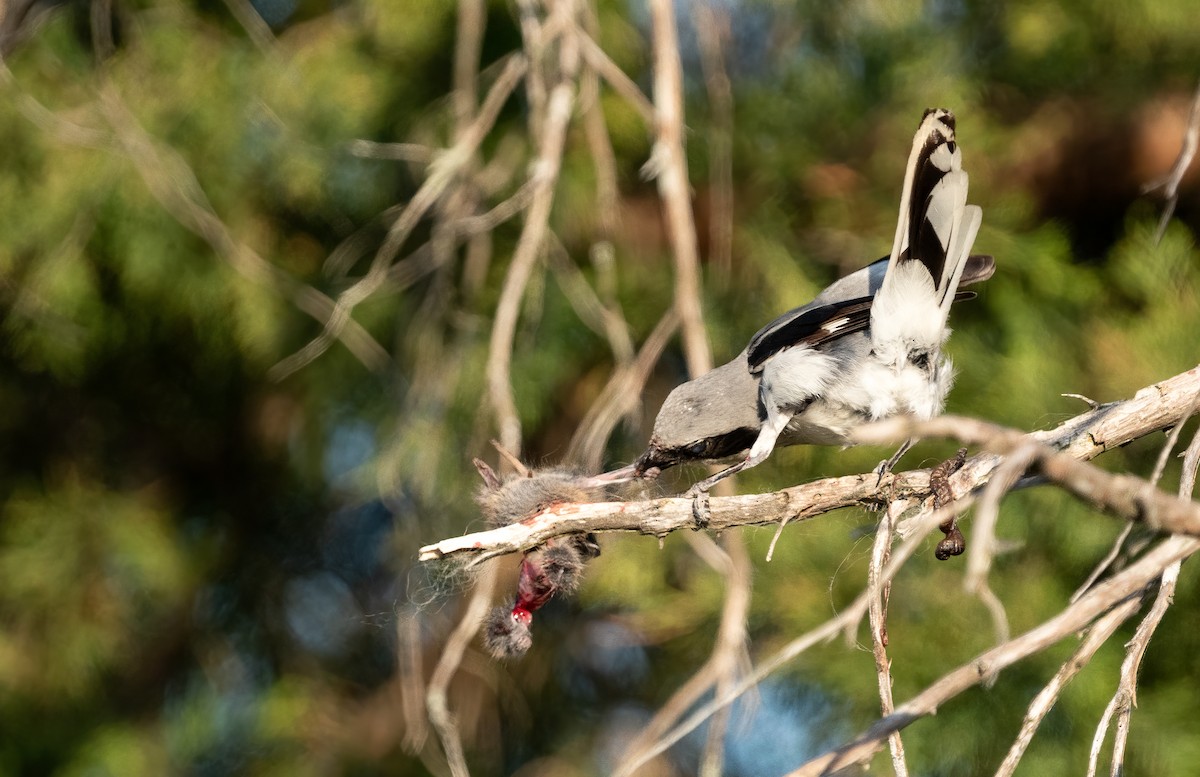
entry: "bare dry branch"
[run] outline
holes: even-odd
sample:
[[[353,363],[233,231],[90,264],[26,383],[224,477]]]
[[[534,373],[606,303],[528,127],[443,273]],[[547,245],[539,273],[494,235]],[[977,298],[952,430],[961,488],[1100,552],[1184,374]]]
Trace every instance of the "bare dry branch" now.
[[[894,714],[880,720],[864,734],[848,744],[817,757],[791,773],[787,777],[813,777],[830,774],[852,765],[868,761],[892,732],[901,730],[921,718],[934,714],[939,707],[961,693],[1016,662],[1053,645],[1088,625],[1126,599],[1137,596],[1173,562],[1200,550],[1200,539],[1171,536],[1125,570],[1100,584],[1074,604],[1069,605],[1059,614],[1008,642],[983,653],[944,676],[915,697],[899,707]]]
[[[390,228],[367,273],[339,295],[334,310],[325,323],[323,332],[301,349],[273,367],[272,374],[277,378],[282,378],[301,368],[322,354],[352,320],[351,313],[356,306],[380,289],[388,281],[388,270],[400,249],[420,220],[443,195],[461,171],[474,157],[479,145],[494,125],[501,109],[527,70],[527,60],[522,54],[514,53],[507,58],[503,69],[489,91],[475,120],[450,148],[439,154],[431,165],[428,177]]]
[[[470,777],[455,716],[450,712],[447,697],[449,684],[458,669],[467,646],[474,638],[489,606],[496,580],[496,564],[486,566],[476,580],[475,587],[466,605],[463,616],[443,647],[440,659],[429,682],[426,694],[426,707],[430,721],[437,732],[442,743],[453,777]]]
[[[996,777],[1011,777],[1042,721],[1052,708],[1065,687],[1091,660],[1095,653],[1140,606],[1140,601],[1132,597],[1111,610],[1096,621],[1089,629],[1083,641],[1071,657],[1032,701],[1023,720],[1021,728],[1008,753],[996,773]]]
[[[1147,184],[1143,189],[1143,194],[1162,188],[1166,199],[1166,204],[1156,232],[1156,241],[1160,243],[1178,202],[1178,188],[1184,176],[1191,165],[1200,146],[1200,86],[1198,86],[1194,97],[1182,146],[1180,153],[1170,171],[1162,178]]]
[[[1195,368],[1141,390],[1130,400],[1108,404],[1074,417],[1054,429],[1026,435],[982,422],[945,417],[921,425],[902,419],[864,429],[864,442],[882,442],[903,439],[916,431],[925,436],[949,436],[968,443],[998,446],[1009,452],[1028,439],[1044,444],[1039,459],[1045,475],[1126,519],[1143,522],[1155,529],[1192,534],[1200,533],[1200,507],[1156,492],[1142,493],[1148,484],[1141,479],[1107,473],[1074,460],[1090,458],[1182,420],[1200,386],[1200,368]],[[636,502],[560,505],[517,524],[441,541],[420,549],[420,560],[433,560],[457,553],[472,553],[484,557],[527,550],[554,536],[579,531],[634,531],[658,537],[682,528],[694,528],[690,500],[670,498]],[[929,471],[924,470],[886,475],[880,483],[874,473],[821,480],[772,493],[712,498],[711,525],[716,530],[742,525],[804,520],[853,504],[879,506],[891,499],[926,499],[929,494]],[[986,482],[1000,462],[996,454],[981,454],[971,458],[952,479],[960,495]],[[903,520],[898,530],[904,538],[912,529]],[[1131,487],[1139,489],[1131,496],[1120,491]]]
[[[700,300],[700,270],[684,145],[682,66],[679,55],[674,11],[670,0],[650,0],[654,38],[654,83],[656,140],[647,167],[653,171],[665,209],[668,234],[675,260],[675,302],[679,313],[689,375],[695,377],[709,371],[712,365]]]
[[[546,106],[546,114],[534,176],[537,186],[501,292],[490,340],[486,370],[490,401],[497,417],[500,440],[509,450],[518,451],[520,447],[520,424],[513,395],[510,374],[511,355],[520,302],[546,236],[554,192],[561,166],[567,128],[571,115],[576,89],[574,81],[579,67],[577,37],[573,31],[562,38],[560,56],[560,79],[551,90]],[[574,15],[574,2],[558,4],[555,13]]]
[[[291,299],[297,308],[327,326],[336,315],[337,304],[321,292],[296,280],[235,238],[213,209],[191,167],[173,150],[157,142],[143,129],[110,82],[100,87],[99,106],[122,148],[132,162],[153,196],[182,226],[200,236],[240,275],[253,283],[270,288]],[[361,363],[373,370],[382,369],[390,360],[386,351],[358,324],[346,321],[333,338],[341,341]]]
[[[589,35],[585,33],[579,36],[581,53],[587,64],[599,74],[615,91],[635,108],[648,126],[654,125],[655,110],[652,102],[645,96],[631,78],[622,71]]]
[[[615,771],[616,777],[628,777],[639,767],[683,738],[717,711],[723,708],[793,659],[815,646],[828,641],[843,632],[854,630],[868,611],[871,592],[863,591],[858,597],[834,617],[792,640],[749,672],[727,692],[697,709],[676,727],[663,735],[637,758]],[[913,556],[929,534],[949,516],[966,508],[961,500],[936,510],[925,509],[915,521],[910,535],[894,553],[879,575],[880,585],[888,585],[907,561]]]
[[[227,7],[243,28],[260,51],[267,54],[274,53],[276,40],[270,27],[249,0],[224,0]]]
[[[1114,736],[1110,774],[1117,777],[1123,773],[1124,758],[1133,708],[1137,707],[1137,679],[1143,657],[1155,632],[1173,601],[1182,561],[1178,560],[1167,567],[1161,577],[1159,590],[1150,611],[1139,625],[1127,646],[1127,652],[1121,668],[1118,688],[1107,707],[1097,729],[1089,759],[1089,774],[1095,774],[1100,749],[1112,714],[1117,714],[1117,727]],[[1185,464],[1177,495],[1182,499],[1190,498],[1194,487],[1197,461],[1200,461],[1200,431],[1198,431],[1185,453]],[[1156,465],[1151,482],[1155,482],[1161,475],[1169,453],[1173,451],[1183,426],[1182,422],[1173,429]]]
[[[590,469],[597,468],[606,441],[620,419],[635,410],[640,404],[641,390],[679,324],[678,316],[673,306],[663,316],[647,338],[635,359],[628,364],[616,370],[597,399],[591,406],[578,426],[570,442],[566,456],[567,460],[580,462]]]
[[[440,559],[458,553],[475,553],[480,558],[527,550],[559,535],[582,531],[633,531],[659,538],[679,529],[695,529],[691,499],[664,498],[645,501],[558,505],[516,524],[445,540],[421,548],[419,558],[424,561]],[[904,494],[919,494],[928,491],[928,471],[887,475],[878,489],[875,473],[827,479],[768,494],[716,497],[711,500],[710,527],[715,531],[743,525],[772,523],[785,514],[794,523],[843,507],[865,503],[880,504],[884,489],[893,488]]]
[[[725,594],[717,636],[712,655],[716,676],[714,691],[717,696],[725,695],[732,688],[740,669],[750,664],[747,649],[747,623],[750,609],[752,568],[744,540],[739,534],[728,533],[721,539],[728,561],[727,569],[723,570]],[[701,761],[700,774],[704,777],[719,777],[723,773],[725,732],[728,725],[727,710],[713,720]]]
[[[483,0],[459,0],[456,27],[453,104],[456,128],[460,137],[466,131],[474,117],[478,106],[478,75],[482,45],[486,24],[486,9]]]
[[[617,364],[625,364],[633,357],[634,345],[626,321],[606,307],[579,268],[571,260],[560,240],[554,235],[550,235],[549,266],[580,320],[594,332],[607,340]]]
[[[998,545],[995,534],[1001,499],[1016,483],[1035,459],[1039,444],[1031,441],[1026,441],[1009,455],[988,481],[979,499],[974,521],[972,540],[968,553],[966,574],[964,580],[964,589],[978,596],[991,614],[998,642],[1008,641],[1010,635],[1007,616],[1003,606],[989,586],[988,577],[993,559]]]
[[[889,504],[876,531],[876,537],[868,570],[869,621],[880,697],[881,714],[886,717],[894,711],[890,662],[887,653],[888,640],[886,622],[890,585],[880,583],[880,577],[890,555],[894,529],[893,506]],[[896,777],[908,777],[908,770],[903,743],[899,732],[894,732],[887,738]]]

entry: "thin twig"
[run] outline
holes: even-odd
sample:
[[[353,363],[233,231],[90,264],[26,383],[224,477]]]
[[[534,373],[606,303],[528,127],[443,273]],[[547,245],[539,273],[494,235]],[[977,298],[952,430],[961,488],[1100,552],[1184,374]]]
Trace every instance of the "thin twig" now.
[[[1179,422],[1174,424],[1166,442],[1161,450],[1153,471],[1148,482],[1155,487],[1164,472],[1170,454],[1173,450],[1179,438],[1185,420],[1192,416],[1200,403],[1200,394],[1196,394],[1188,408],[1180,416]],[[1125,526],[1106,555],[1095,567],[1083,584],[1077,588],[1071,600],[1074,601],[1097,580],[1122,553],[1127,551],[1126,542],[1133,530],[1134,524],[1130,523]]]
[[[1198,86],[1192,103],[1187,126],[1180,153],[1167,175],[1146,185],[1143,189],[1144,194],[1162,188],[1166,199],[1166,204],[1156,232],[1156,244],[1161,241],[1178,202],[1178,188],[1185,174],[1190,167],[1200,145],[1200,86]]]
[[[995,777],[1011,777],[1046,715],[1051,710],[1067,684],[1090,662],[1095,653],[1140,606],[1138,598],[1130,598],[1115,607],[1092,624],[1080,645],[1072,655],[1029,705],[1020,730],[1008,753],[998,769]]]
[[[215,213],[194,172],[178,153],[154,140],[141,126],[110,83],[104,82],[100,88],[99,105],[123,149],[160,205],[183,226],[205,240],[238,274],[254,283],[274,290],[291,299],[297,308],[327,326],[337,314],[337,304],[317,290],[299,282],[266,260],[246,244],[235,239],[227,227]],[[336,336],[359,361],[372,370],[382,370],[390,361],[387,352],[356,322],[346,322],[338,331]]]
[[[633,361],[616,369],[606,385],[580,422],[569,444],[565,458],[569,461],[579,462],[588,469],[597,469],[606,442],[620,419],[635,411],[639,407],[642,389],[678,326],[680,319],[672,306],[663,316],[647,338]]]
[[[420,619],[415,611],[399,613],[396,626],[398,663],[396,680],[400,688],[401,708],[404,724],[403,745],[408,752],[415,753],[423,750],[428,734],[428,721],[422,701],[426,696],[422,647],[420,636]]]
[[[1000,500],[1017,482],[1035,459],[1040,444],[1028,441],[1015,449],[993,473],[977,503],[964,583],[964,590],[979,597],[992,616],[997,644],[1007,641],[1010,635],[1007,616],[1002,603],[989,586],[988,578],[992,562],[998,546],[996,535]]]
[[[527,60],[520,53],[509,55],[501,73],[489,91],[475,120],[452,147],[439,154],[430,166],[428,177],[389,229],[366,274],[338,296],[334,310],[325,322],[324,330],[300,350],[275,365],[271,372],[276,379],[280,379],[300,369],[322,354],[352,321],[351,314],[355,307],[379,290],[388,280],[388,269],[412,231],[429,210],[444,194],[463,168],[471,162],[480,144],[494,125],[502,107],[527,70]]]
[[[448,707],[448,686],[458,669],[467,646],[475,636],[487,610],[494,590],[497,572],[495,563],[485,566],[476,580],[475,587],[466,605],[462,618],[442,648],[441,657],[430,679],[426,694],[426,707],[430,721],[440,738],[453,777],[470,777],[456,720]]]
[[[817,777],[868,761],[892,732],[901,730],[919,719],[933,714],[951,699],[1014,663],[1049,647],[1085,627],[1106,612],[1128,598],[1137,597],[1173,562],[1200,550],[1200,538],[1171,537],[1165,540],[1131,566],[1098,585],[1078,601],[1047,621],[1009,641],[985,652],[942,677],[919,694],[902,705],[891,715],[880,720],[865,733],[847,744],[818,756],[791,773],[787,777]]]
[[[666,214],[667,229],[675,261],[675,302],[680,316],[685,355],[690,376],[695,377],[711,370],[712,362],[704,326],[700,297],[700,274],[690,190],[683,144],[683,83],[674,12],[671,0],[650,0],[654,43],[654,92],[656,139],[647,167],[653,169]]]
[[[880,698],[881,714],[885,717],[893,713],[892,679],[887,651],[888,639],[886,623],[888,601],[890,594],[890,584],[880,584],[880,575],[889,558],[893,537],[893,509],[890,504],[878,526],[868,571],[869,620]],[[908,771],[903,743],[899,732],[893,732],[888,739],[894,770],[898,777],[907,777]]]
[[[520,445],[520,427],[510,377],[511,358],[520,302],[544,241],[561,163],[567,130],[575,95],[574,79],[578,72],[578,47],[574,27],[561,38],[560,65],[561,77],[550,92],[534,176],[537,186],[501,292],[490,338],[486,370],[490,402],[495,412],[501,441],[510,450],[518,450]],[[574,2],[564,2],[557,5],[555,13],[574,13]]]
[[[653,104],[642,92],[633,80],[620,69],[587,32],[579,36],[581,55],[588,65],[593,69],[622,97],[637,111],[647,126],[654,126],[655,109]]]
[[[459,138],[464,134],[475,116],[478,104],[478,74],[484,33],[486,26],[486,9],[484,0],[459,0],[456,24],[453,102],[455,123]]]
[[[1200,504],[1163,494],[1142,479],[1134,476],[1112,474],[1040,443],[1035,450],[1035,461],[1043,476],[1084,500],[1120,518],[1145,524],[1156,531],[1195,534],[1194,518],[1200,515]],[[855,437],[865,442],[894,442],[916,437],[947,437],[964,443],[987,446],[1003,451],[1012,451],[1032,440],[1015,431],[977,420],[950,416],[945,416],[924,422],[896,419],[864,427]]]
[[[751,564],[743,539],[739,534],[727,533],[721,538],[727,564],[722,571],[725,593],[720,623],[711,658],[715,678],[714,693],[719,696],[728,692],[736,680],[739,668],[749,662],[746,652],[747,624],[751,598]],[[699,774],[703,777],[719,777],[723,773],[725,732],[728,726],[729,712],[728,707],[711,719],[704,750],[701,759]],[[692,537],[699,538],[704,536],[693,533]]]
[[[249,0],[224,0],[227,7],[260,51],[266,54],[274,53],[276,41],[275,37],[269,26]]]
[[[1100,747],[1111,716],[1116,713],[1117,721],[1112,753],[1110,775],[1117,777],[1123,773],[1124,758],[1133,708],[1137,707],[1137,676],[1149,643],[1173,600],[1181,566],[1181,560],[1173,563],[1163,572],[1158,593],[1149,612],[1139,625],[1127,646],[1126,656],[1122,663],[1118,688],[1105,710],[1104,717],[1098,726],[1089,761],[1089,773],[1094,774]],[[1200,431],[1197,432],[1185,453],[1184,471],[1181,476],[1178,494],[1181,499],[1189,499],[1194,488],[1197,462],[1200,462]],[[1183,425],[1182,421],[1173,429],[1156,465],[1151,483],[1161,476],[1167,458],[1178,439]]]
[[[618,365],[624,364],[634,357],[634,345],[626,321],[605,306],[578,266],[572,261],[557,235],[550,234],[549,265],[565,295],[582,323],[608,341],[609,346]]]
[[[728,691],[695,710],[683,721],[661,737],[637,757],[613,772],[616,777],[627,777],[650,760],[676,743],[700,725],[717,711],[723,708],[796,657],[815,646],[829,641],[844,631],[855,628],[866,614],[869,606],[870,596],[869,591],[863,591],[853,602],[830,619],[794,639],[756,666]],[[925,510],[914,526],[912,534],[894,552],[879,576],[881,586],[889,583],[909,559],[915,554],[929,534],[946,518],[963,509],[962,505],[956,502],[937,510]]]
[[[1081,596],[1109,569],[1112,564],[1122,553],[1125,549],[1125,543],[1136,526],[1132,523],[1127,523],[1120,532],[1106,555],[1095,566],[1092,571],[1080,586],[1075,590],[1069,601],[1073,602]]]

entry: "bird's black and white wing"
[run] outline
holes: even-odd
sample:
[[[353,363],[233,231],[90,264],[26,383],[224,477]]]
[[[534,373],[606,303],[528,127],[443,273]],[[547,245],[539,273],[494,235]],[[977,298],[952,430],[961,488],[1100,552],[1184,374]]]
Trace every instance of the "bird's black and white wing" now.
[[[758,372],[767,359],[787,348],[800,345],[816,348],[832,341],[866,329],[870,323],[871,295],[823,304],[817,302],[789,311],[764,327],[751,339],[747,351],[748,366],[752,372]]]
[[[810,303],[784,313],[758,331],[751,339],[747,351],[748,366],[752,372],[758,372],[765,360],[784,349],[797,345],[820,346],[853,333],[863,331],[870,326],[870,311],[874,296],[886,275],[890,257],[883,257],[828,287]],[[994,258],[987,255],[970,255],[959,271],[962,284],[976,283],[990,278],[994,271]],[[974,298],[973,292],[957,292],[952,299],[959,301]]]

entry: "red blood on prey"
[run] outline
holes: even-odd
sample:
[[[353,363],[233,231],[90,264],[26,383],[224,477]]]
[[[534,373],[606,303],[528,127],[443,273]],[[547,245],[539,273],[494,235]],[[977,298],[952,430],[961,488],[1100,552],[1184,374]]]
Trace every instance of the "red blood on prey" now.
[[[532,618],[532,612],[543,606],[551,597],[556,590],[550,582],[541,566],[533,561],[528,556],[522,560],[517,590],[517,597],[512,612],[513,616],[528,624]]]

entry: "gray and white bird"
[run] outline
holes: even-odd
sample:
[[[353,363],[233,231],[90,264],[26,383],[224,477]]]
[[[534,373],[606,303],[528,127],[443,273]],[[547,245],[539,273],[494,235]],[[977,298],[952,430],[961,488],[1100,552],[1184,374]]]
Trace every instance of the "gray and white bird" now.
[[[950,332],[946,325],[952,302],[975,295],[958,291],[959,286],[988,279],[994,270],[992,257],[969,254],[981,222],[981,208],[966,203],[968,182],[955,136],[955,118],[948,110],[927,110],[915,137],[905,176],[898,224],[891,255],[830,285],[810,303],[783,314],[756,333],[745,350],[732,361],[674,389],[659,412],[649,446],[632,468],[642,477],[685,461],[719,461],[737,457],[736,464],[694,485],[688,495],[699,498],[720,480],[764,461],[776,446],[802,444],[850,445],[850,433],[860,425],[905,413],[925,420],[940,413],[953,381],[953,367],[941,350]],[[893,464],[908,446],[904,446],[888,464]]]

